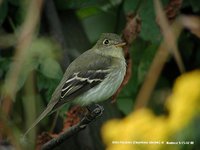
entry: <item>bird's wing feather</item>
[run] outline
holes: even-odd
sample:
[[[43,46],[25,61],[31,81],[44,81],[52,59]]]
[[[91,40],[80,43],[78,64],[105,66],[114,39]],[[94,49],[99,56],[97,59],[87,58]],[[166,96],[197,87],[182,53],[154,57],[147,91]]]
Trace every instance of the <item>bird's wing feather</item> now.
[[[74,99],[76,97],[89,90],[95,86],[101,83],[106,77],[109,72],[109,69],[104,69],[106,70],[90,70],[79,72],[77,72],[73,74],[66,80],[64,85],[63,86],[61,90],[61,94],[60,99],[54,107],[54,109],[55,109],[62,105],[62,104]]]

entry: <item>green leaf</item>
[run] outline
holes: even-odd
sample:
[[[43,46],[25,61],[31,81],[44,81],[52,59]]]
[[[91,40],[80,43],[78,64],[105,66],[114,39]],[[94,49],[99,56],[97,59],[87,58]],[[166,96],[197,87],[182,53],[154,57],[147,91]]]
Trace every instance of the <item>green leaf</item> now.
[[[115,14],[103,13],[99,13],[101,14],[94,15],[90,17],[86,18],[82,20],[83,25],[88,36],[88,37],[92,43],[98,40],[100,34],[104,32],[114,32],[115,24],[115,18],[116,18]],[[95,24],[95,28],[94,26]]]
[[[132,47],[129,49],[131,54],[132,62],[132,74],[130,79],[128,83],[125,87],[124,86],[122,90],[120,93],[117,101],[119,100],[118,106],[120,110],[122,110],[125,114],[129,113],[132,109],[133,107],[133,103],[137,95],[138,89],[140,85],[138,81],[138,67],[140,63],[143,56],[143,52],[144,52],[147,46],[147,42],[143,41],[145,40],[138,39],[133,43],[133,47]],[[128,106],[125,106],[127,105],[122,103],[126,102]]]
[[[124,10],[126,14],[131,12],[135,12],[136,8],[141,0],[128,0],[124,1]]]
[[[82,8],[84,9],[88,7],[105,8],[105,9],[108,8],[115,6],[122,2],[122,0],[108,0],[110,1],[104,0],[100,0],[96,1],[92,0],[66,0],[68,1],[64,0],[57,0],[53,1],[55,2],[57,8],[61,10],[72,9],[82,9]]]
[[[104,4],[108,2],[105,0],[93,1],[95,0],[67,0],[69,1],[63,0],[56,0],[54,1],[58,9],[62,10],[71,9],[78,9],[88,7],[95,6],[99,6]]]
[[[141,24],[141,31],[139,36],[143,39],[148,41],[155,42],[159,42],[161,38],[161,35],[158,26],[156,22],[155,13],[153,2],[154,1],[148,0],[149,1],[144,1],[140,2],[140,0],[126,0],[124,4],[124,11],[127,13],[134,12],[138,9],[137,12],[141,18],[142,23]],[[140,7],[139,8],[135,8],[138,7]]]
[[[143,2],[141,7],[139,11],[139,12],[141,19],[142,23],[140,36],[145,40],[150,41],[154,43],[158,43],[161,39],[161,36],[159,28],[156,22],[155,12],[154,8],[153,1],[145,1],[145,3]]]
[[[37,83],[37,87],[39,91],[41,91],[45,89],[46,91],[48,89],[50,82],[49,82],[47,77],[46,77],[39,71],[37,71],[37,76],[36,77]]]
[[[8,70],[9,69],[10,61],[11,63],[11,58],[6,58],[0,57],[0,71],[3,72]]]
[[[44,60],[41,65],[41,71],[46,77],[56,79],[60,79],[62,75],[62,71],[60,66],[57,61],[53,60],[55,59],[48,58]]]
[[[109,1],[102,1],[102,3],[91,4],[90,6],[85,7],[81,7],[77,12],[78,15],[81,20],[82,18],[82,23],[91,43],[93,43],[98,40],[99,36],[101,33],[110,32],[115,32],[116,30],[116,28],[120,28],[121,26],[119,25],[123,24],[125,19],[123,18],[119,18],[118,14],[116,13],[117,9],[117,6],[123,1],[121,0],[113,0]],[[95,28],[94,26],[95,24]]]
[[[133,43],[133,47],[130,48],[131,57],[132,61],[132,74],[130,79],[128,83],[122,90],[120,94],[120,96],[125,97],[132,97],[134,99],[137,93],[138,88],[139,84],[138,79],[138,67],[140,63],[143,56],[143,54],[147,46],[147,42],[143,41],[145,40],[138,39]]]
[[[155,55],[156,51],[158,47],[158,44],[153,44],[149,45],[145,50],[144,49],[143,56],[140,63],[138,67],[138,82],[140,85],[143,81],[147,73],[152,62]]]
[[[47,38],[37,38],[39,39],[35,39],[30,46],[28,50],[29,54],[28,52],[28,58],[29,56],[32,60],[33,61],[37,61],[34,59],[38,59],[39,61],[39,63],[41,63],[45,60],[43,59],[50,58],[56,58],[56,53],[55,53],[58,49],[58,48],[57,44],[53,41]]]
[[[80,9],[77,11],[77,16],[78,14],[79,18],[83,19],[90,16],[95,15],[101,12],[101,10],[97,7],[88,7]]]
[[[47,101],[49,101],[51,98],[52,94],[58,85],[60,81],[60,79],[54,79],[48,78],[45,76],[39,71],[38,70],[36,78],[37,82],[37,87],[39,91],[40,91]]]
[[[117,101],[117,105],[120,110],[126,115],[128,115],[133,109],[133,100],[129,98],[119,98]]]
[[[60,81],[60,79],[48,79],[46,83],[44,83],[48,85],[46,86],[48,86],[46,90],[47,90],[45,93],[45,100],[46,98],[49,102],[51,98],[53,93],[58,85]]]
[[[133,104],[138,92],[138,89],[143,81],[146,74],[153,59],[158,46],[158,44],[149,44],[143,40],[139,39],[138,39],[133,43],[133,47],[130,48],[130,50],[132,61],[132,74],[130,79],[128,83],[122,90],[117,101],[119,101],[118,105],[119,109],[123,111],[126,115],[128,113],[132,110]],[[128,104],[123,104],[126,103]]]
[[[29,74],[30,74],[34,69],[35,71],[38,66],[38,62],[36,61],[37,62],[31,61],[25,61],[22,67],[22,71],[20,72],[20,76],[18,81],[17,90],[20,90],[24,84]]]
[[[23,86],[30,72],[31,72],[34,70],[40,70],[47,78],[56,79],[60,79],[62,75],[62,71],[60,66],[56,60],[55,61],[56,55],[55,50],[58,49],[57,45],[50,40],[46,38],[38,38],[33,41],[30,46],[27,50],[26,58],[23,64],[20,74],[18,82],[18,91]],[[41,66],[40,68],[38,67]]]

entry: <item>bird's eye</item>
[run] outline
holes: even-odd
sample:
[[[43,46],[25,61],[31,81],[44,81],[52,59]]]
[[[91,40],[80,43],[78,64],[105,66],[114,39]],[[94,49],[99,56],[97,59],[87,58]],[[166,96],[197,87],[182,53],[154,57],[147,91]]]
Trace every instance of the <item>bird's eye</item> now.
[[[104,45],[108,45],[109,44],[109,40],[107,39],[106,38],[103,42]]]

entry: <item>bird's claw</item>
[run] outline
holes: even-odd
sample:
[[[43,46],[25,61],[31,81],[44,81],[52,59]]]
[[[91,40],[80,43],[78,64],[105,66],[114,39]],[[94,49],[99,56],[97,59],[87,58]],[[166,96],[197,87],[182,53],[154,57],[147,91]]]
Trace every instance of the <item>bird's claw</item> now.
[[[96,118],[102,115],[104,110],[103,106],[102,106],[98,104],[94,104],[94,105],[87,106],[87,108],[89,112],[90,117],[88,117],[87,116],[88,120],[91,116],[93,118]]]

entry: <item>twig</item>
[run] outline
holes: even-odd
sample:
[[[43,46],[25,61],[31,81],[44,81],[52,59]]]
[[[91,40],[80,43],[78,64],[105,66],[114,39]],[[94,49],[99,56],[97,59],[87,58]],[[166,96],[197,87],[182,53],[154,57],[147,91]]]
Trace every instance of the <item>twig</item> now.
[[[146,106],[153,90],[155,87],[156,83],[167,60],[171,53],[173,54],[177,62],[177,64],[181,72],[184,72],[184,67],[181,59],[179,53],[177,55],[177,49],[176,41],[180,34],[183,28],[178,19],[172,21],[171,26],[170,26],[166,17],[162,9],[161,8],[159,1],[155,0],[155,7],[157,18],[158,23],[160,26],[163,32],[164,39],[160,45],[152,63],[147,74],[143,84],[137,96],[135,106],[134,108],[137,109]]]
[[[195,35],[199,38],[200,38],[200,17],[198,16],[187,15],[183,15],[179,17],[179,19],[181,23],[185,28],[189,29],[191,33]]]
[[[158,49],[158,50],[151,65],[144,81],[144,83],[141,88],[137,96],[135,105],[135,109],[142,108],[140,107],[145,107],[147,104],[150,96],[153,90],[160,75],[164,65],[166,63],[167,59],[170,55],[170,51],[168,50],[164,41],[163,41]],[[178,21],[176,19],[172,25],[172,29],[174,32],[175,38],[178,38],[182,30],[182,27]]]
[[[35,102],[36,97],[35,80],[35,72],[33,71],[28,75],[27,80],[25,83],[24,93],[24,97],[22,98],[22,102],[24,110],[24,115],[25,119],[24,124],[25,122],[27,129],[30,126],[35,119],[36,115],[36,100]],[[36,137],[36,128],[32,130],[34,131],[30,133],[29,138],[30,141],[35,141]]]
[[[162,6],[159,0],[154,0],[155,10],[158,21],[158,23],[160,27],[164,38],[164,42],[166,43],[166,46],[168,49],[172,54],[175,59],[176,62],[181,73],[184,73],[185,71],[185,69],[182,59],[178,50],[178,47],[176,43],[177,41],[173,32],[171,29],[167,16],[165,14],[164,9],[163,11]]]
[[[80,131],[84,129],[87,125],[98,117],[102,115],[103,109],[103,107],[99,105],[97,106],[99,107],[97,107],[92,111],[85,116],[78,124],[73,126],[57,137],[44,144],[41,149],[44,150],[48,150],[52,149],[56,147],[62,143],[67,139],[68,139]]]
[[[28,48],[34,36],[35,30],[37,26],[38,22],[40,18],[40,13],[42,9],[43,0],[32,0],[29,5],[29,11],[28,11],[24,22],[21,29],[22,29],[18,39],[16,48],[15,53],[14,60],[7,74],[5,86],[5,93],[4,99],[2,104],[3,106],[3,113],[4,111],[5,115],[9,115],[10,111],[12,107],[12,99],[14,99],[17,91],[17,83],[20,76],[20,73],[22,69],[23,64],[26,58],[28,51],[27,53],[27,48]]]

